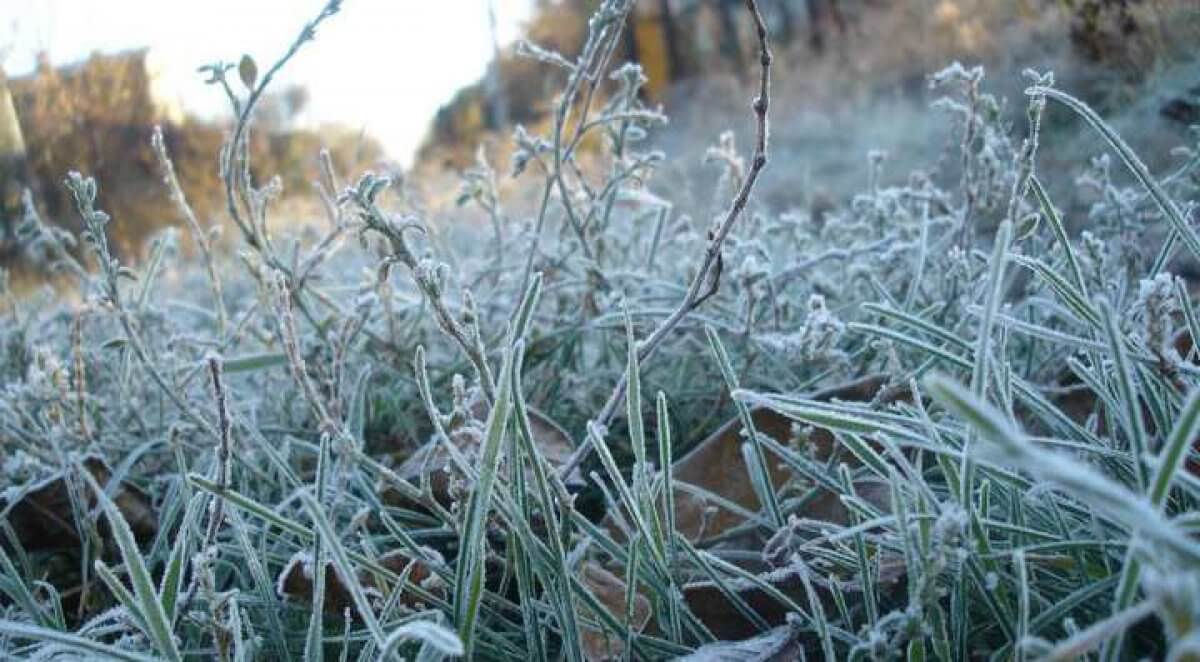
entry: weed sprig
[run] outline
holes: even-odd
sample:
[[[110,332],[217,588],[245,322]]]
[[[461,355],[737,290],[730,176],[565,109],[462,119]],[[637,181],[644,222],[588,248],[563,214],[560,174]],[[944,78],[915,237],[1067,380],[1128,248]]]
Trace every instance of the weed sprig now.
[[[640,66],[616,61],[632,1],[604,0],[574,58],[529,43],[520,49],[565,79],[545,132],[516,128],[512,174],[542,193],[529,215],[501,198],[497,172],[482,151],[459,193],[485,211],[490,227],[441,227],[400,200],[386,177],[366,172],[345,186],[326,152],[315,189],[328,222],[306,241],[267,223],[277,180],[257,185],[247,146],[256,105],[274,76],[342,6],[330,1],[261,78],[252,59],[204,68],[229,102],[236,123],[220,159],[229,219],[240,239],[237,259],[222,256],[185,201],[160,134],[151,137],[167,189],[199,250],[198,264],[181,264],[163,236],[144,265],[120,263],[110,250],[95,181],[75,172],[66,178],[84,226],[82,257],[71,234],[42,222],[31,203],[18,233],[27,251],[78,280],[78,304],[5,295],[0,330],[0,471],[12,486],[0,494],[0,657],[102,656],[117,659],[443,659],[745,658],[942,659],[1194,658],[1200,654],[1200,486],[1195,440],[1200,431],[1199,317],[1180,262],[1200,257],[1193,221],[1198,159],[1189,147],[1178,170],[1160,180],[1095,111],[1032,71],[1026,125],[1014,129],[986,88],[983,69],[952,66],[930,78],[955,121],[952,162],[891,185],[884,152],[867,155],[864,193],[825,213],[776,212],[754,200],[768,161],[772,60],[766,21],[755,0],[745,1],[758,52],[750,155],[740,154],[734,134],[723,135],[707,160],[724,170],[711,208],[694,218],[655,186],[665,155],[643,144],[666,116],[642,103]],[[1096,202],[1084,223],[1054,205],[1062,173],[1038,171],[1038,155],[1056,147],[1047,116],[1073,112],[1115,157],[1084,164],[1077,187]],[[50,537],[27,515],[30,508],[56,517]],[[1163,239],[1155,251],[1138,251],[1128,237]]]

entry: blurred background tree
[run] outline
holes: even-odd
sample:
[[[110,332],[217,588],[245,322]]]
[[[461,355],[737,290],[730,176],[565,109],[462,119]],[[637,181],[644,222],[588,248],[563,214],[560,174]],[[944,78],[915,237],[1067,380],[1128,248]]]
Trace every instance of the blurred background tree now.
[[[214,163],[226,135],[224,124],[188,116],[155,89],[156,67],[151,50],[139,49],[109,54],[94,54],[83,62],[56,67],[43,56],[35,72],[22,78],[0,79],[0,266],[23,268],[13,231],[25,213],[19,200],[24,189],[29,188],[39,212],[47,221],[72,230],[79,230],[69,194],[61,182],[68,170],[80,170],[100,181],[99,205],[113,214],[110,238],[119,255],[137,255],[146,239],[160,229],[180,223],[168,197],[149,141],[154,125],[160,125],[184,189],[201,222],[210,224],[223,207],[221,184]],[[364,132],[341,126],[301,128],[296,120],[309,101],[307,89],[293,85],[268,96],[260,104],[252,137],[254,177],[260,180],[280,175],[286,192],[307,195],[316,176],[318,151],[328,149],[338,166],[349,169],[373,168],[385,157],[380,144]]]
[[[1150,76],[1176,76],[1198,54],[1193,44],[1200,35],[1200,3],[1188,0],[763,0],[762,6],[777,52],[776,86],[811,93],[802,106],[812,108],[819,99],[870,97],[895,88],[917,100],[926,90],[926,75],[957,59],[1001,68],[1003,76],[990,79],[1018,86],[1022,67],[1052,68],[1082,96],[1102,110],[1121,110]],[[643,91],[648,101],[666,103],[673,120],[682,120],[692,105],[704,105],[707,114],[719,114],[703,90],[708,81],[741,77],[753,55],[750,27],[736,16],[742,0],[640,0],[633,5],[619,57],[640,63],[649,80]],[[459,172],[473,165],[478,144],[487,144],[494,157],[503,158],[512,125],[521,124],[532,130],[544,128],[561,73],[550,66],[509,52],[500,53],[481,83],[463,88],[441,108],[417,157],[418,168]],[[597,0],[540,0],[527,29],[527,40],[573,58],[581,47],[586,17],[598,6]],[[1178,86],[1172,78],[1159,87],[1170,90]],[[506,107],[505,124],[494,109]]]
[[[1186,69],[1161,67],[1163,53],[1190,53],[1193,75],[1163,83],[1162,113],[1184,124],[1200,120],[1200,103],[1185,91],[1197,85],[1194,63],[1200,8],[1194,0],[762,0],[777,54],[776,85],[782,95],[796,95],[791,109],[835,114],[834,103],[876,98],[889,90],[899,90],[920,105],[926,74],[955,59],[1002,65],[1016,73],[1023,66],[1054,67],[1073,90],[1101,109],[1116,109],[1135,98],[1138,79]],[[187,116],[156,91],[154,52],[143,49],[94,56],[73,65],[56,66],[44,59],[32,74],[7,80],[0,73],[0,265],[11,265],[19,251],[11,230],[21,217],[20,192],[29,187],[40,211],[51,223],[78,229],[62,177],[73,168],[95,176],[100,183],[100,205],[114,214],[113,242],[121,254],[136,253],[147,236],[178,221],[160,182],[148,141],[153,125],[160,124],[187,194],[202,222],[211,222],[223,209],[215,162],[227,125]],[[665,131],[710,136],[711,125],[745,110],[722,108],[733,97],[720,88],[742,79],[752,57],[753,36],[738,15],[743,0],[638,0],[633,7],[617,57],[641,63],[650,82],[642,90],[650,103],[665,103],[674,123]],[[499,45],[494,28],[495,0],[489,0],[479,8],[492,11],[494,59],[478,83],[460,89],[431,120],[427,136],[416,157],[417,180],[431,180],[437,189],[456,190],[446,179],[472,166],[481,143],[497,164],[505,158],[513,125],[521,124],[534,131],[545,128],[563,73]],[[295,86],[280,89],[260,104],[251,145],[256,180],[280,175],[286,194],[308,195],[320,148],[329,149],[340,169],[348,173],[378,166],[387,156],[377,140],[353,126],[308,127],[300,120],[309,104],[308,90]],[[587,20],[599,0],[534,0],[535,11],[524,32],[528,40],[573,58],[581,47]],[[777,137],[786,150],[788,140],[807,141],[802,164],[835,172],[829,159],[861,161],[857,147],[816,152],[793,115],[776,120]]]

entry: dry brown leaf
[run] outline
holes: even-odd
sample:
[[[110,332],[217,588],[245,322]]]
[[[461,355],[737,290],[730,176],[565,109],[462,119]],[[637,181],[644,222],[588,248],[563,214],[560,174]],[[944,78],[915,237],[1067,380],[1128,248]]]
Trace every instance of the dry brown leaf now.
[[[754,513],[761,508],[741,452],[741,420],[736,418],[728,422],[673,464],[673,476],[675,483],[690,483]],[[684,587],[684,598],[691,611],[720,639],[737,640],[759,635],[757,628],[740,613],[734,603],[711,582],[695,582]],[[700,496],[676,487],[674,494],[678,532],[693,541],[712,538],[744,523],[743,516]],[[910,398],[907,388],[891,388],[885,375],[873,375],[807,396],[816,401],[870,401],[876,399],[886,403]],[[765,559],[752,563],[743,557],[736,561],[744,570],[756,574],[800,604],[807,604],[807,595],[797,574],[770,568]],[[819,523],[848,524],[850,514],[837,494],[822,490],[809,501],[800,516]],[[788,611],[774,597],[750,584],[739,591],[740,597],[771,626],[785,624]],[[761,407],[750,412],[757,431],[785,445],[793,433],[793,421],[774,411]],[[827,461],[837,449],[836,437],[828,429],[812,428],[807,435],[813,459]],[[859,497],[887,510],[891,490],[880,481],[862,480],[855,485]],[[768,453],[768,470],[777,489],[794,476],[778,456]],[[727,540],[721,545],[746,550],[762,550],[763,540],[753,535],[734,541]],[[903,563],[889,563],[879,583],[896,583],[903,579]],[[610,512],[603,523],[618,540],[626,539]],[[829,598],[827,580],[814,577],[812,581],[824,600]],[[840,580],[840,588],[848,594],[861,590],[854,580]],[[857,463],[851,454],[844,458],[849,465]]]
[[[0,496],[0,516],[6,519],[15,531],[17,539],[26,551],[50,551],[76,548],[81,544],[75,525],[67,483],[63,474],[59,472],[7,498]],[[113,500],[138,540],[144,542],[152,539],[158,530],[157,516],[150,497],[132,483],[122,481],[112,496]],[[81,461],[83,466],[99,484],[106,485],[113,475],[110,468],[99,456],[88,456]],[[78,495],[89,512],[96,507],[96,496],[77,479],[79,487]],[[108,536],[107,524],[102,521],[99,526],[101,535]]]
[[[759,629],[745,617],[715,583],[704,581],[686,585],[683,590],[684,600],[692,613],[720,640],[732,641],[746,639],[760,634]],[[760,588],[752,585],[726,582],[736,588],[739,597],[771,627],[785,624],[789,613],[780,602]],[[798,604],[808,607],[808,595],[799,574],[784,570],[758,575],[775,589],[781,592]],[[894,590],[901,587],[905,576],[904,560],[899,557],[883,561],[876,583],[878,588]],[[816,576],[809,577],[826,610],[831,612],[836,608],[829,579]],[[862,591],[861,583],[856,580],[834,580],[849,601]]]
[[[397,470],[398,475],[414,484],[419,484],[423,475],[427,475],[434,498],[443,505],[448,505],[451,500],[449,492],[450,476],[443,470],[449,461],[446,449],[435,438],[407,458]],[[534,441],[540,451],[552,466],[560,466],[567,461],[575,447],[566,431],[548,416],[533,408],[528,408],[529,422]],[[471,414],[474,420],[465,422],[448,431],[452,444],[468,457],[474,457],[481,442],[483,430],[482,423],[487,417],[486,404],[479,400],[472,402]],[[408,504],[407,500],[388,491],[385,495],[385,502],[392,504]],[[579,472],[575,470],[566,482],[567,486],[581,486],[582,482]]]
[[[281,597],[311,605],[313,597],[313,570],[311,556],[301,554],[292,558],[277,577],[276,590]],[[347,608],[354,610],[355,606],[349,592],[331,563],[326,560],[324,606],[327,613],[340,614]],[[408,569],[408,583],[420,584],[431,576],[431,570],[426,563],[419,561],[414,562],[408,555],[398,552],[391,552],[380,557],[377,562],[380,566],[401,575]],[[378,590],[372,573],[359,569],[358,582],[368,591]],[[401,604],[416,609],[420,601],[415,595],[405,594],[400,597]]]
[[[620,621],[624,620],[626,613],[626,595],[627,585],[623,580],[594,562],[588,561],[580,567],[580,580],[606,609]],[[581,638],[585,656],[589,661],[598,662],[605,660],[620,659],[624,658],[624,641],[615,638],[608,632],[585,625],[581,629]],[[637,632],[641,632],[650,620],[651,606],[650,601],[639,590],[634,597],[633,621],[628,625]]]
[[[759,511],[760,505],[740,449],[743,440],[741,419],[734,418],[673,464],[673,480],[696,486],[726,499],[751,511]],[[693,541],[722,533],[745,521],[740,514],[715,505],[710,501],[676,487],[674,493],[677,527],[678,532]],[[763,434],[785,442],[791,434],[791,421],[771,410],[755,409],[750,413],[756,429]],[[780,485],[791,477],[791,472],[784,468],[778,457],[770,454],[767,459],[767,468],[773,485]],[[716,508],[708,516],[705,509]]]
[[[805,628],[798,622],[776,628],[752,638],[738,641],[717,641],[700,647],[687,656],[679,658],[679,662],[742,662],[746,660],[757,662],[789,662],[806,659],[806,649],[810,654],[816,652],[806,645]]]
[[[761,507],[740,449],[743,440],[741,419],[733,418],[673,464],[673,481],[695,486],[753,512],[759,511]],[[746,521],[741,514],[677,486],[674,490],[677,531],[694,542],[724,533]],[[817,401],[870,401],[889,383],[883,375],[871,375],[858,380],[814,393],[808,397]],[[756,408],[750,414],[758,432],[785,444],[792,435],[793,421],[770,409]],[[847,512],[837,495],[822,491],[806,508],[807,518],[839,523],[847,522]],[[824,461],[835,451],[836,441],[830,430],[812,427],[809,438],[815,460]],[[768,452],[767,469],[773,485],[778,488],[794,476],[778,456]],[[620,539],[625,538],[610,513],[605,519],[606,528]],[[884,395],[886,403],[907,398],[907,389]],[[865,494],[864,498],[874,500],[876,494]],[[853,463],[854,457],[847,457],[847,463]]]

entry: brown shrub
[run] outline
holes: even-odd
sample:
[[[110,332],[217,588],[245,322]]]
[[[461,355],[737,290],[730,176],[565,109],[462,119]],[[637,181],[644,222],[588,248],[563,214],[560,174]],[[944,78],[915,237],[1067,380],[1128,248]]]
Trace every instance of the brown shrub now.
[[[40,211],[48,221],[77,231],[80,224],[62,180],[70,169],[94,176],[100,185],[98,204],[114,218],[109,237],[120,256],[136,256],[146,238],[163,228],[181,222],[162,182],[149,139],[155,125],[159,123],[182,185],[201,223],[209,223],[223,211],[223,191],[216,163],[228,127],[182,115],[155,98],[147,49],[111,54],[96,54],[76,65],[54,68],[43,60],[35,74],[8,82],[26,148],[20,178],[33,192]],[[286,89],[280,99],[264,98],[265,109],[251,143],[254,178],[261,181],[278,173],[284,178],[285,192],[307,195],[317,174],[316,158],[322,146],[329,149],[339,167],[354,169],[371,166],[383,158],[383,149],[371,138],[341,127],[324,127],[319,131],[290,129],[288,113],[278,109],[296,106],[297,89]],[[11,213],[3,221],[10,226],[16,222]],[[11,262],[12,254],[0,257],[0,264]]]

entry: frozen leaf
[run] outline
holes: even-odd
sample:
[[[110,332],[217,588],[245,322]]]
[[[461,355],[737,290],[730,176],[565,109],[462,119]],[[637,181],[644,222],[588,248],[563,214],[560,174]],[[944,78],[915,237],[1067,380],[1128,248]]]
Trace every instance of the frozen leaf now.
[[[80,541],[74,518],[68,484],[63,474],[59,472],[39,482],[0,495],[0,514],[12,527],[19,542],[28,551],[62,550],[79,547]],[[112,493],[113,500],[138,540],[143,542],[152,538],[158,530],[157,514],[149,496],[134,484],[124,481]],[[96,456],[89,456],[82,461],[82,465],[100,485],[107,485],[113,472],[105,461]],[[80,505],[90,511],[95,507],[95,495],[85,488],[80,477],[76,476],[74,481]],[[108,530],[102,525],[101,532],[105,536]]]
[[[743,441],[741,420],[735,417],[674,463],[674,480],[704,489],[750,511],[759,511],[760,505],[740,448]],[[683,489],[675,488],[675,501],[678,533],[692,540],[718,535],[745,521],[740,514]],[[751,412],[756,429],[762,434],[784,441],[790,436],[791,421],[771,410],[758,409]],[[773,454],[767,457],[767,468],[773,485],[779,486],[792,475]]]
[[[741,419],[733,418],[672,465],[675,483],[685,483],[753,512],[761,510],[741,449],[744,438]],[[694,541],[719,535],[745,522],[742,514],[696,492],[677,485],[674,491],[677,527],[680,534]],[[812,394],[811,399],[818,401],[871,401],[889,385],[884,375],[871,376]],[[750,414],[758,432],[786,446],[793,435],[793,421],[769,408],[756,408]],[[807,506],[804,515],[808,519],[845,523],[848,515],[838,496],[823,490]],[[813,460],[820,462],[827,460],[838,445],[831,431],[821,428],[812,428],[807,431],[806,444]],[[795,475],[777,455],[767,453],[767,468],[776,491]],[[875,484],[864,484],[861,491],[868,500],[886,500],[886,489],[876,489]],[[616,532],[611,514],[606,520],[609,530]],[[884,397],[897,399],[907,393],[895,393]],[[854,456],[847,456],[846,461],[851,464]]]
[[[305,554],[298,554],[290,560],[277,578],[276,589],[280,596],[303,603],[311,603],[312,599],[314,570],[311,557]],[[420,585],[432,576],[431,568],[424,562],[414,561],[406,553],[391,552],[379,557],[377,564],[402,576],[407,571],[407,582]],[[325,575],[325,610],[331,614],[340,614],[347,608],[355,608],[349,592],[340,579],[331,562],[327,560]],[[359,583],[369,592],[378,591],[375,580],[371,573],[359,569]],[[418,608],[420,600],[414,595],[408,594],[401,597],[401,603],[411,608]]]
[[[597,563],[589,561],[583,564],[580,569],[580,579],[601,605],[620,621],[624,621],[626,610],[626,598],[627,586],[623,579],[606,570]],[[586,659],[595,662],[624,658],[624,642],[614,637],[612,633],[585,625],[582,629],[581,636]],[[641,632],[650,620],[651,608],[649,600],[639,592],[634,597],[633,621],[628,624],[634,631]]]
[[[401,477],[418,485],[423,477],[427,475],[433,495],[440,503],[447,504],[452,500],[449,492],[450,478],[444,470],[449,461],[448,453],[435,438],[409,456],[399,468],[397,472]],[[532,434],[539,450],[552,466],[562,466],[574,451],[574,444],[566,431],[548,416],[532,408],[528,408],[529,421]],[[456,448],[469,458],[474,456],[478,449],[482,422],[487,418],[486,405],[481,399],[475,398],[469,402],[470,420],[458,420],[447,432]],[[579,472],[575,470],[566,481],[567,486],[582,486]]]

